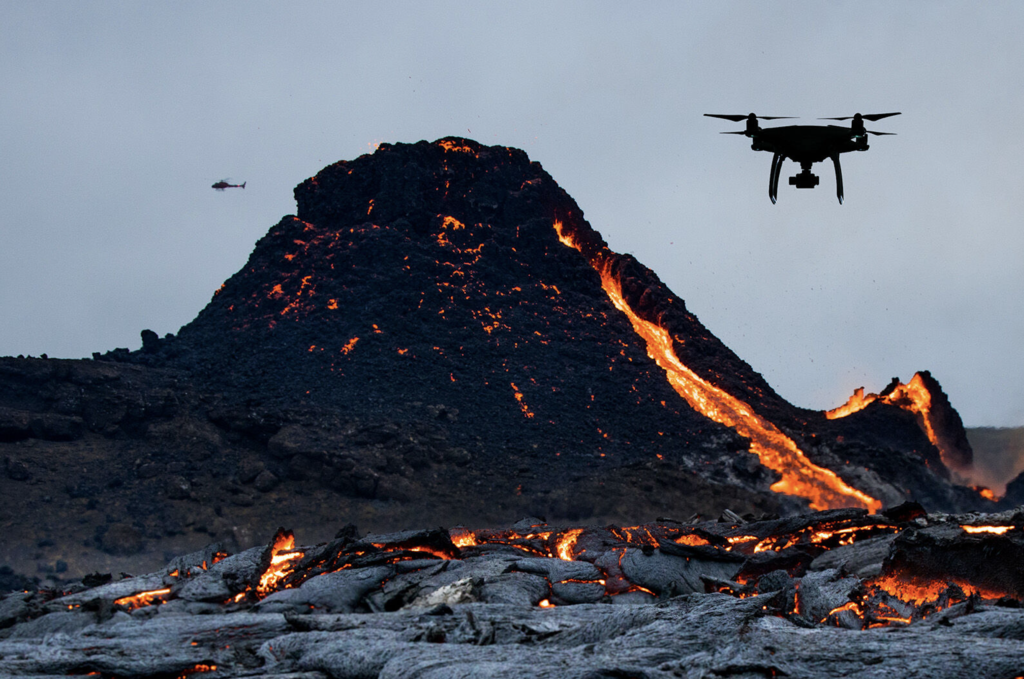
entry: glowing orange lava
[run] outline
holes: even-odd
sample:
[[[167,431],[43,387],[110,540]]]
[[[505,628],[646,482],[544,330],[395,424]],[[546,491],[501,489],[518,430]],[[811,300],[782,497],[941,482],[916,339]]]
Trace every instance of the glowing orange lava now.
[[[573,549],[583,529],[573,529],[567,531],[559,536],[556,546],[556,551],[558,558],[567,561],[574,560]]]
[[[898,383],[890,393],[884,396],[873,393],[865,394],[863,387],[857,388],[846,404],[825,412],[827,419],[838,419],[860,411],[875,401],[897,406],[916,415],[919,424],[929,440],[939,451],[943,463],[952,470],[963,466],[956,463],[956,456],[949,450],[949,446],[937,435],[932,420],[933,416],[931,395],[920,373],[916,373],[907,384]]]
[[[524,396],[514,383],[510,383],[511,386],[514,392],[514,396],[519,405],[521,410],[526,418],[530,419],[534,419],[534,413],[532,412],[524,401]]]
[[[171,588],[165,588],[161,589],[148,591],[125,597],[120,598],[114,601],[114,605],[124,606],[131,610],[164,602],[164,598],[170,593]]]
[[[982,598],[991,599],[999,599],[1003,593],[984,590],[969,583],[955,578],[937,579],[911,578],[903,578],[893,575],[876,577],[869,582],[884,591],[902,601],[920,606],[927,603],[936,601],[942,593],[948,590],[953,583],[957,586],[968,596],[976,595]]]
[[[630,527],[621,527],[616,529],[612,529],[612,533],[628,544],[641,546],[646,545],[654,547],[659,547],[658,539],[651,534],[650,529],[644,526],[634,526]]]
[[[353,337],[341,348],[340,353],[346,355],[352,351],[359,340],[359,337]]]
[[[845,404],[834,409],[826,411],[825,414],[828,419],[838,419],[850,415],[863,409],[878,398],[878,394],[869,394],[865,395],[864,387],[858,387]]]
[[[299,559],[303,556],[303,552],[290,552],[295,546],[294,536],[289,533],[285,533],[276,539],[272,549],[271,563],[263,574],[257,587],[257,595],[262,598],[268,595],[276,586],[294,567],[293,561]]]
[[[972,486],[972,488],[978,492],[982,497],[988,500],[993,502],[997,502],[1000,498],[995,492],[988,488],[983,486]]]
[[[463,528],[453,529],[450,532],[450,536],[453,543],[456,547],[461,548],[472,546],[479,544],[475,535],[470,531]]]
[[[961,525],[960,527],[966,532],[972,534],[987,534],[1002,535],[1010,531],[1014,527],[1010,526],[977,526]]]
[[[446,152],[455,152],[474,153],[473,149],[469,146],[457,144],[456,142],[449,140],[442,140],[437,142],[438,145],[444,148]]]
[[[690,534],[686,535],[683,535],[675,540],[676,543],[689,546],[706,546],[710,545],[710,542],[704,538],[694,534]]]
[[[666,329],[639,317],[623,298],[620,281],[611,273],[611,260],[599,255],[590,263],[601,276],[602,286],[615,307],[628,317],[636,333],[645,339],[649,356],[664,370],[671,385],[693,408],[710,419],[732,428],[751,441],[750,451],[758,456],[763,465],[781,474],[783,478],[771,486],[772,491],[808,498],[812,509],[820,510],[844,507],[864,507],[873,512],[881,509],[881,502],[848,485],[833,472],[811,463],[793,441],[772,424],[754,413],[750,406],[700,377],[681,362],[675,352],[672,338]],[[570,235],[564,233],[562,223],[556,220],[554,227],[561,241],[567,246],[580,249]]]

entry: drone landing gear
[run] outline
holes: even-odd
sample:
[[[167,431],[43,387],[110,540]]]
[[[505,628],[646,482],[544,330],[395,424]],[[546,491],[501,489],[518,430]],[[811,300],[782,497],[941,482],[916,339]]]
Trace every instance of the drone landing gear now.
[[[819,177],[811,172],[812,163],[801,163],[801,172],[789,178],[789,184],[802,189],[814,189],[820,182]],[[778,185],[785,156],[776,152],[773,156],[769,184],[769,198],[774,205],[777,201]],[[844,199],[843,182],[839,154],[830,155],[834,165],[836,178],[837,197],[841,205]]]
[[[773,156],[769,184],[769,196],[772,203],[776,204],[777,200],[778,184],[781,168],[786,157],[776,152]]]
[[[837,196],[840,204],[842,204],[844,199],[843,190],[843,182],[839,154],[835,154],[831,156],[831,158],[834,164],[836,179]]]

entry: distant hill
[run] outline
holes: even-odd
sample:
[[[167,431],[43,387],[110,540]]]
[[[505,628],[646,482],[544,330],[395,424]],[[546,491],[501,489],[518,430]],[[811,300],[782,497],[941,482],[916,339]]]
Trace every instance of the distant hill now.
[[[967,436],[974,453],[975,478],[980,483],[993,489],[997,494],[1001,494],[1006,483],[1024,471],[1024,427],[1009,428],[995,427],[966,428]]]

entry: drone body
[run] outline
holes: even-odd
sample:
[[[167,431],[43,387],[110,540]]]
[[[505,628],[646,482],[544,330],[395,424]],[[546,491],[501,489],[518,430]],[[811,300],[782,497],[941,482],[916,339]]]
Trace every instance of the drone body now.
[[[859,113],[851,117],[832,118],[828,120],[853,120],[850,128],[833,125],[793,125],[770,128],[760,128],[757,119],[774,120],[783,117],[758,116],[753,113],[746,115],[705,114],[705,116],[725,119],[737,122],[746,120],[745,131],[726,132],[722,134],[739,134],[752,138],[752,150],[772,152],[773,156],[769,183],[769,196],[773,204],[777,202],[778,183],[783,161],[788,158],[801,164],[802,171],[789,179],[789,183],[799,188],[814,188],[819,182],[819,178],[810,172],[813,164],[831,158],[835,169],[838,201],[843,203],[843,182],[839,157],[842,153],[868,150],[867,135],[890,135],[895,133],[869,131],[864,128],[864,119],[873,121],[900,114],[900,112],[863,115]]]

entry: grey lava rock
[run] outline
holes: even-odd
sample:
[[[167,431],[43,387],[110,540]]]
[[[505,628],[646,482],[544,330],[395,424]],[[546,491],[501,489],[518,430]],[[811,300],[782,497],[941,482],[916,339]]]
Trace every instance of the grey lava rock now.
[[[380,588],[384,580],[392,577],[396,570],[390,566],[381,566],[372,568],[345,570],[318,576],[306,581],[300,588],[282,590],[267,597],[259,605],[260,610],[272,612],[277,611],[305,611],[311,608],[321,610],[328,613],[352,613],[367,594]]]
[[[728,581],[740,571],[740,564],[735,562],[716,561],[687,558],[665,554],[659,549],[647,554],[637,549],[628,549],[621,562],[622,571],[629,581],[654,592],[661,597],[669,597],[678,595],[706,591],[702,576]]]
[[[263,470],[257,474],[253,482],[253,484],[257,490],[264,493],[269,492],[275,488],[279,481],[278,477],[269,470]]]
[[[942,608],[908,612],[909,605],[890,599],[893,627],[866,629],[854,610],[873,582],[838,569],[807,570],[808,559],[787,559],[786,550],[813,550],[825,529],[862,524],[862,515],[821,512],[790,522],[750,521],[742,526],[753,535],[779,529],[778,538],[798,543],[779,552],[775,561],[791,563],[794,571],[765,571],[754,586],[729,581],[756,560],[752,541],[739,556],[723,547],[732,525],[705,524],[701,534],[720,547],[692,547],[669,540],[694,528],[649,524],[629,529],[633,536],[652,536],[671,549],[625,547],[626,529],[588,527],[574,532],[580,552],[596,559],[593,563],[532,556],[549,536],[532,543],[505,533],[506,544],[487,543],[502,531],[479,533],[482,543],[457,554],[445,530],[405,531],[357,538],[355,527],[346,527],[332,542],[292,550],[290,532],[278,531],[271,544],[225,557],[219,544],[174,559],[163,570],[131,579],[94,574],[56,598],[46,590],[0,595],[0,657],[4,676],[64,676],[90,673],[130,677],[186,676],[215,669],[218,676],[318,679],[334,677],[576,677],[802,677],[807,678],[917,676],[950,679],[966,676],[1017,677],[1024,652],[1024,611],[1018,599],[965,598]],[[951,577],[987,578],[971,561],[988,554],[994,582],[1010,588],[1022,528],[968,534],[960,525],[986,526],[1008,517],[928,517],[926,530],[905,520],[884,561],[887,575],[923,563]],[[304,554],[288,563],[311,570],[306,579],[283,577],[265,599],[257,590],[275,555]],[[857,563],[856,542],[843,548],[842,563]],[[631,587],[613,595],[604,590],[613,577]],[[704,591],[712,587],[732,587],[739,596]],[[879,541],[864,539],[864,553],[875,554]]]

